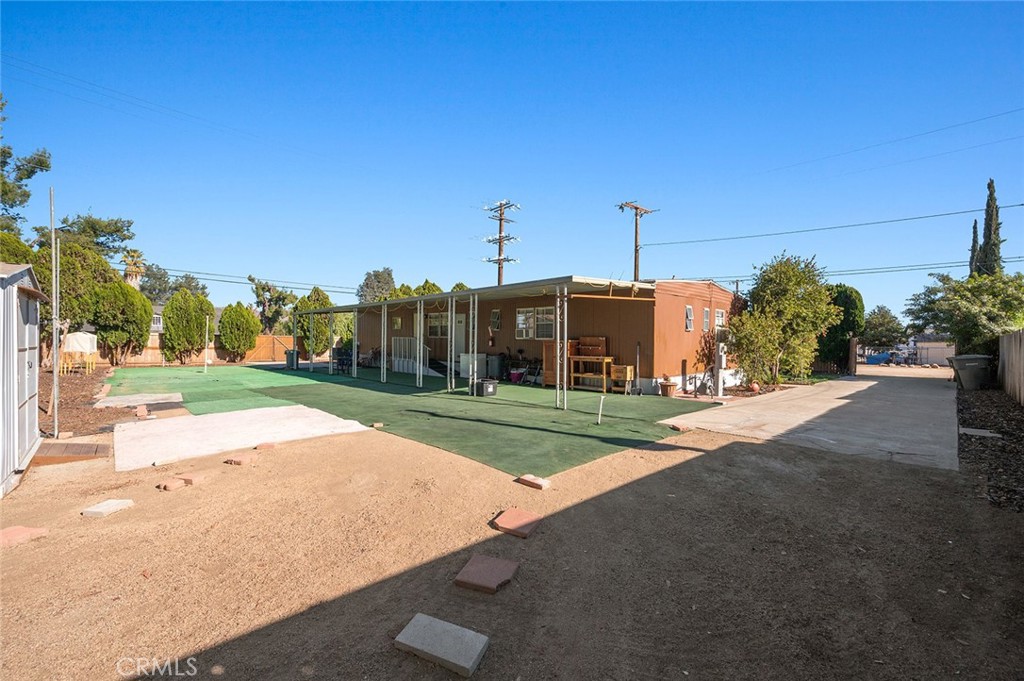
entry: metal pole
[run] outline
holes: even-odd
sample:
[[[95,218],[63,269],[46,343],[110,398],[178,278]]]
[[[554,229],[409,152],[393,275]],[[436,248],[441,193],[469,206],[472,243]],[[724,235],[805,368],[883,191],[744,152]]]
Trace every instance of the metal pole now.
[[[386,368],[387,362],[387,331],[388,309],[387,303],[383,303],[381,307],[381,351],[380,355],[381,367],[381,383],[387,383],[387,372]]]
[[[309,372],[312,373],[313,369],[314,356],[313,349],[313,334],[314,318],[312,313],[307,313],[308,320],[307,339],[307,351],[309,367]]]
[[[448,320],[447,345],[447,350],[448,366],[446,374],[447,378],[447,384],[446,389],[448,393],[453,392],[455,388],[454,367],[454,356],[455,358],[454,345],[455,307],[455,297],[450,297],[448,303],[448,308],[447,312]]]
[[[53,437],[57,438],[59,434],[59,371],[60,365],[59,334],[59,261],[58,244],[56,237],[54,215],[54,191],[52,185],[49,190],[50,210],[51,262],[51,280],[52,294],[51,301],[53,350],[52,355],[52,382],[53,404]]]
[[[416,385],[419,389],[423,384],[423,363],[424,357],[423,348],[424,304],[424,300],[419,300],[417,303],[415,330],[416,328],[417,356],[417,366]]]
[[[556,288],[555,315],[554,371],[555,375],[555,405],[556,409],[561,407],[563,386],[561,380],[561,370],[562,348],[563,341],[562,332],[562,308],[563,302],[560,287]]]
[[[570,370],[568,358],[568,304],[569,300],[568,285],[563,288],[564,294],[564,298],[562,318],[563,328],[563,337],[565,340],[563,352],[563,362],[562,366],[563,376],[563,410],[567,410],[567,397],[570,377],[569,376]]]
[[[298,348],[297,339],[298,341],[297,329],[299,313],[294,308],[291,315],[291,319],[293,330],[293,338],[292,355],[294,366],[287,366],[286,368],[290,370],[298,370]]]
[[[329,339],[330,343],[329,358],[329,367],[328,374],[333,376],[334,370],[334,362],[335,350],[334,346],[335,342],[334,333],[335,315],[333,311],[331,311],[329,319]]]
[[[209,315],[205,315],[204,347],[204,374],[208,374],[207,370],[209,363]]]
[[[353,313],[352,346],[352,356],[351,375],[353,378],[357,378],[358,351],[358,309],[354,309]]]

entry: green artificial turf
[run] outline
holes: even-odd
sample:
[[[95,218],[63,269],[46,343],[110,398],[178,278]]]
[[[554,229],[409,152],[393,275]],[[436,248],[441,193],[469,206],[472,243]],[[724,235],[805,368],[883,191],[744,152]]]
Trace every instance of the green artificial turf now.
[[[444,379],[425,376],[423,389],[412,386],[412,376],[390,374],[388,384],[380,384],[376,370],[362,370],[363,378],[358,379],[301,371],[297,372],[246,367],[211,367],[208,374],[193,368],[120,369],[114,374],[111,394],[182,392],[185,407],[195,415],[269,406],[300,404],[368,425],[380,421],[386,431],[471,458],[508,473],[548,476],[620,450],[655,442],[672,433],[659,420],[705,408],[708,404],[650,396],[605,395],[601,426],[596,423],[602,394],[584,391],[569,391],[568,410],[554,409],[554,389],[501,383],[494,397],[469,397],[463,381],[455,393],[444,392]]]

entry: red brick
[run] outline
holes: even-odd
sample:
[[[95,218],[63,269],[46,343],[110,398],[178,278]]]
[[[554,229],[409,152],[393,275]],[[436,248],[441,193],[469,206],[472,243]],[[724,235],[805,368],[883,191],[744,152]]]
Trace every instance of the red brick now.
[[[234,457],[225,460],[225,463],[233,465],[255,465],[258,459],[258,454],[254,453],[247,453],[235,455]]]
[[[188,473],[180,475],[174,477],[182,481],[188,486],[192,486],[201,484],[205,482],[208,474],[202,473]]]
[[[27,542],[46,535],[49,531],[45,528],[37,528],[21,526],[11,526],[0,531],[0,546],[5,547],[10,547]]]
[[[678,424],[671,424],[670,427],[673,430],[681,432],[687,432],[691,430],[689,427],[677,425]]]
[[[550,481],[546,479],[535,476],[531,474],[527,474],[521,476],[516,479],[516,482],[529,487],[542,490],[547,489],[550,485]]]
[[[512,507],[499,515],[494,521],[495,527],[501,531],[522,538],[526,538],[536,529],[543,517],[516,507]]]
[[[58,439],[69,439],[75,436],[73,431],[63,431],[58,434]]]
[[[138,405],[136,408],[136,416],[139,418],[146,418],[148,415],[148,407],[145,405]]]
[[[270,442],[266,442],[258,444],[253,448],[256,450],[267,450],[276,448],[276,443]]]
[[[173,491],[184,487],[186,484],[184,480],[175,477],[166,479],[158,483],[157,487],[162,490],[167,491]]]
[[[480,555],[474,555],[455,578],[455,584],[461,587],[481,591],[492,594],[511,581],[519,567],[519,562]]]

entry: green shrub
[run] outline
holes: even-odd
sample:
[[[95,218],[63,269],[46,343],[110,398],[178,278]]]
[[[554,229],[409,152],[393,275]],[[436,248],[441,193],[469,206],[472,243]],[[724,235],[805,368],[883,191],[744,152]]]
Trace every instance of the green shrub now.
[[[212,321],[215,312],[209,300],[203,296],[195,296],[186,289],[180,289],[170,299],[163,310],[163,355],[169,361],[178,360],[182,365],[187,364],[193,355],[203,350],[206,337],[206,316],[211,317],[210,332],[211,337],[216,333]]]
[[[262,327],[260,321],[254,313],[241,302],[228,306],[222,311],[219,323],[220,344],[228,353],[231,361],[241,361],[247,352],[255,348],[258,337]]]
[[[147,343],[153,314],[152,304],[138,291],[121,280],[99,285],[92,294],[93,323],[96,327],[98,340],[109,348],[112,364],[123,365],[129,356],[144,349]]]
[[[14,235],[7,233],[0,233],[0,262],[19,264],[32,264],[34,257],[32,249]]]

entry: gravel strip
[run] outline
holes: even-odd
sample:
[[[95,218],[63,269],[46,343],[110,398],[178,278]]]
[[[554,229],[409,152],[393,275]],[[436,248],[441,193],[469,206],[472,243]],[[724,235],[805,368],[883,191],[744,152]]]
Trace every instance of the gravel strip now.
[[[961,428],[986,429],[999,434],[999,438],[959,434],[959,457],[962,470],[974,478],[981,494],[996,506],[1018,512],[1024,511],[1024,407],[1000,390],[965,391],[958,390],[958,419]]]

